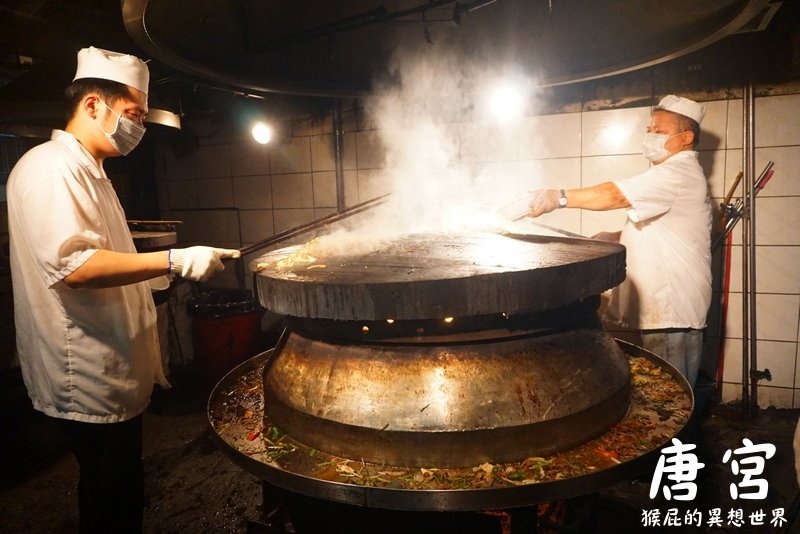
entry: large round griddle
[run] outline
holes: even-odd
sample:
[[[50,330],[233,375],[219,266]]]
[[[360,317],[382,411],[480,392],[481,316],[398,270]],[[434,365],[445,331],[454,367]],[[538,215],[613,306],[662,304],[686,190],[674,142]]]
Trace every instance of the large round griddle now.
[[[315,241],[269,253],[254,262],[261,305],[287,317],[288,329],[263,377],[269,419],[300,442],[326,452],[391,464],[459,466],[540,455],[573,446],[600,434],[623,416],[627,407],[630,375],[623,355],[597,319],[598,294],[624,279],[624,248],[616,244],[583,239],[477,232],[456,234],[412,234],[374,243],[323,244]]]
[[[416,320],[471,316],[497,313],[515,314],[555,309],[618,285],[625,277],[625,248],[618,244],[584,239],[491,233],[425,234],[405,236],[384,242],[365,252],[338,254],[334,257],[317,256],[313,248],[309,251],[316,260],[311,263],[298,263],[289,268],[279,268],[280,261],[302,252],[303,246],[289,247],[268,253],[251,263],[251,270],[256,271],[258,295],[263,307],[282,315],[350,321]]]
[[[382,483],[375,489],[339,483],[339,473],[373,466],[376,480],[387,478],[382,466],[474,473],[473,466],[517,463],[567,451],[601,438],[640,408],[631,399],[636,391],[626,355],[603,328],[596,314],[600,294],[625,278],[625,249],[620,245],[584,239],[478,232],[473,233],[404,235],[377,244],[327,248],[317,241],[271,252],[252,262],[261,305],[285,317],[287,329],[263,368],[262,428],[280,442],[264,438],[268,468],[241,457],[236,459],[275,485],[301,494],[345,503],[410,510],[459,510],[512,507],[587,492],[593,483],[606,484],[627,472],[623,467],[577,483],[558,479],[513,487],[428,491]],[[293,443],[285,463],[269,455],[287,443]],[[318,456],[332,458],[319,470]],[[216,414],[231,408],[216,404]]]

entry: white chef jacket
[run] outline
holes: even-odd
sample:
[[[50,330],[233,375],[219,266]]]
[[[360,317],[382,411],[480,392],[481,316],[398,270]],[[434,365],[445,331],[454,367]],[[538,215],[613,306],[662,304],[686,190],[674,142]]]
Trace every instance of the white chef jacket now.
[[[62,281],[100,249],[122,252],[136,252],[122,207],[105,171],[71,133],[55,130],[50,141],[32,149],[22,157],[12,171],[7,184],[12,282],[14,295],[16,338],[22,374],[34,408],[54,417],[94,423],[107,423],[125,421],[143,412],[149,402],[154,382],[167,386],[162,366],[151,286],[164,288],[166,279],[101,289],[71,289]]]
[[[711,267],[710,238],[712,213],[706,180],[695,151],[681,151],[641,174],[614,182],[631,205],[619,241],[626,247],[627,279],[613,290],[604,318],[625,327],[639,329],[688,328],[704,328],[711,298]]]

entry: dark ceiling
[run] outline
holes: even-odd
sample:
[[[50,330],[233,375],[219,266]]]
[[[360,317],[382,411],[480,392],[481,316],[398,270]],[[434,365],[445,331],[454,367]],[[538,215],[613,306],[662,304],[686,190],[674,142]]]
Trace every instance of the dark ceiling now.
[[[486,0],[457,2],[440,0],[359,0],[332,2],[289,0],[0,0],[0,133],[62,126],[60,95],[74,73],[76,51],[90,45],[134,54],[150,60],[151,84],[150,104],[188,115],[210,113],[244,100],[264,100],[290,110],[295,106],[329,105],[331,97],[365,95],[375,79],[387,76],[392,53],[398,49],[422,51],[455,50],[466,59],[516,64],[544,85],[569,84],[641,69],[718,49],[719,53],[708,57],[723,70],[738,72],[728,55],[738,53],[731,43],[743,42],[741,35],[760,35],[745,42],[758,45],[782,70],[788,60],[790,75],[796,74],[796,56],[775,49],[797,47],[798,2],[761,0],[650,0],[641,3],[628,0]]]
[[[448,0],[352,0],[345,2],[299,2],[295,0],[238,0],[125,0],[122,7],[127,29],[137,43],[153,55],[187,72],[256,90],[327,94],[358,94],[367,91],[376,75],[384,74],[395,50],[435,53],[452,50],[472,62],[514,63],[543,85],[573,82],[622,72],[674,58],[709,45],[741,29],[770,5],[769,0],[716,0],[712,2],[681,0],[634,2],[627,0],[478,0],[456,2]]]

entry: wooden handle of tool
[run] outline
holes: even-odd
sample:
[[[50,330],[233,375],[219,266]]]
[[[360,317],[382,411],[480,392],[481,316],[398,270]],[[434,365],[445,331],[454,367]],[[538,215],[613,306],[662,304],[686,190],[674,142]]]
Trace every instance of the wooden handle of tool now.
[[[743,176],[743,172],[741,170],[736,176],[733,184],[724,200],[722,204],[723,206],[727,206],[731,199]]]

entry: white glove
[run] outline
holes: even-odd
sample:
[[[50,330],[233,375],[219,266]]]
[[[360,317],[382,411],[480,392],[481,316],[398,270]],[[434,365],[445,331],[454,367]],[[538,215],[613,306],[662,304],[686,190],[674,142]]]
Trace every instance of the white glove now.
[[[559,191],[552,189],[541,189],[530,192],[529,199],[530,217],[536,217],[551,212],[559,207]]]
[[[171,249],[169,253],[170,273],[195,281],[205,281],[216,272],[225,268],[221,260],[225,258],[240,258],[240,251],[233,249],[214,248],[205,246],[194,246],[189,248],[177,249]]]

